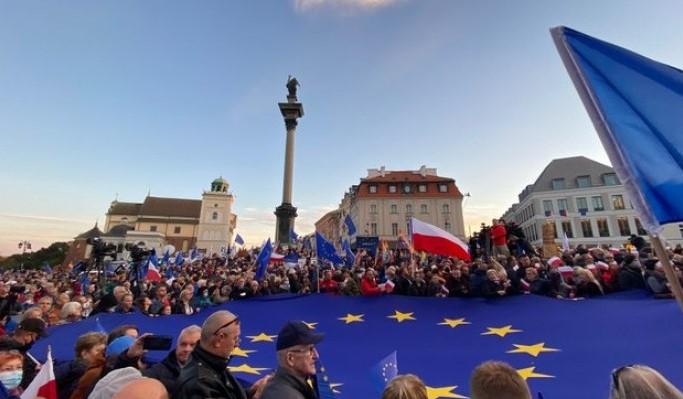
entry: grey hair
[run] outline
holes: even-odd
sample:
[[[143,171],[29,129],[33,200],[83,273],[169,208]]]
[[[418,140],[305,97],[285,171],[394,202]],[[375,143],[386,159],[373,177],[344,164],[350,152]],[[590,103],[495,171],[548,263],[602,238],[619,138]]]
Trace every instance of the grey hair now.
[[[683,399],[683,393],[678,389],[659,372],[645,365],[634,365],[623,368],[618,374],[616,378],[618,383],[616,387],[613,380],[610,395],[610,399]]]
[[[62,306],[62,308],[60,312],[60,318],[63,320],[68,318],[74,311],[78,309],[82,312],[82,305],[78,302],[68,302]]]
[[[178,341],[180,341],[180,338],[185,335],[190,334],[197,333],[201,334],[202,330],[201,326],[195,325],[191,325],[181,330],[181,331],[178,336]]]

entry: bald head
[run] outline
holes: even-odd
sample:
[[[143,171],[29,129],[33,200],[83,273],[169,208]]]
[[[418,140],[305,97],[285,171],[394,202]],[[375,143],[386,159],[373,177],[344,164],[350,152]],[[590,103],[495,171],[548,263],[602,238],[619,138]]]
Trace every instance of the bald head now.
[[[127,384],[112,397],[112,399],[169,399],[168,393],[162,383],[155,379],[143,377]]]
[[[232,313],[226,310],[222,310],[213,313],[205,320],[201,328],[201,343],[209,343],[214,337],[216,332],[223,326],[229,322],[236,319],[236,316]]]

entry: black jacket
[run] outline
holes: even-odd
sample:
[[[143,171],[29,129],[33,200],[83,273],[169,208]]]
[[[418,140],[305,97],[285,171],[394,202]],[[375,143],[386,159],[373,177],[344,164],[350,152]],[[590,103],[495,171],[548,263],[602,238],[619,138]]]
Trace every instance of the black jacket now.
[[[175,397],[186,399],[247,399],[247,395],[242,387],[234,377],[228,372],[226,359],[221,358],[210,353],[203,349],[201,345],[197,345],[193,351],[189,362],[182,370],[179,377],[178,386]]]
[[[170,397],[174,397],[174,395],[178,385],[178,381],[181,371],[181,367],[177,359],[175,350],[172,350],[162,361],[147,369],[142,370],[141,372],[143,376],[159,380],[166,387]]]
[[[59,399],[68,399],[73,391],[76,387],[80,378],[81,378],[87,369],[86,364],[82,361],[78,359],[59,364],[54,369],[55,378],[57,383],[57,393]]]
[[[311,386],[302,378],[291,374],[286,370],[279,367],[273,377],[269,380],[264,389],[261,396],[261,399],[317,399],[317,395]]]

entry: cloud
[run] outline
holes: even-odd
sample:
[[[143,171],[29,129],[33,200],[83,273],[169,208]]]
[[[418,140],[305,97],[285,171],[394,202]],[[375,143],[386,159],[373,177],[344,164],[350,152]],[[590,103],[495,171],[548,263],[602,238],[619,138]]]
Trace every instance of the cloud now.
[[[304,12],[324,8],[331,8],[347,12],[356,10],[361,11],[367,11],[374,10],[393,5],[402,0],[295,0],[294,3],[296,11]]]

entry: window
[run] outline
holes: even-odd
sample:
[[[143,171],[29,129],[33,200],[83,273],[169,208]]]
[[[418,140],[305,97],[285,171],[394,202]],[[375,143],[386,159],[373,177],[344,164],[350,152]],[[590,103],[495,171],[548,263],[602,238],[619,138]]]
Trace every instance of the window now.
[[[602,219],[597,219],[597,223],[598,231],[600,237],[609,237],[610,235],[607,219],[601,218]]]
[[[439,184],[439,192],[443,193],[448,192],[448,188],[447,184]]]
[[[397,211],[397,206],[396,204],[392,204],[390,207],[390,212],[391,214],[395,214],[399,213]]]
[[[396,193],[397,191],[397,186],[395,185],[389,185],[389,193]]]
[[[371,233],[373,236],[377,236],[378,235],[377,230],[377,224],[375,223],[371,223]]]
[[[624,203],[623,196],[621,195],[615,195],[613,196],[612,197],[612,201],[613,209],[617,210],[621,210],[625,209],[625,205]]]
[[[581,226],[583,237],[588,238],[593,237],[593,233],[592,228],[590,221],[591,220],[582,220],[581,222]]]
[[[444,224],[444,227],[446,231],[450,232],[451,230],[451,225],[447,220]]]
[[[218,218],[218,214],[217,212],[213,212],[212,215],[212,220],[217,220]]]
[[[372,193],[377,193],[377,185],[370,185],[369,188],[369,192]]]
[[[585,213],[588,209],[587,201],[585,197],[578,197],[580,198],[576,198],[577,208],[577,209],[580,213],[585,214]]]
[[[409,184],[405,184],[403,187],[403,192],[406,193],[410,193],[411,191],[411,185]]]
[[[420,184],[418,187],[418,191],[422,193],[428,192],[427,191],[427,185],[425,184]]]
[[[613,174],[604,174],[603,176],[603,180],[604,184],[609,186],[618,185],[619,183],[616,174],[611,173]]]
[[[683,224],[679,224],[678,227],[679,225],[679,232],[681,233],[681,237],[683,237]]]
[[[563,178],[557,178],[552,180],[552,189],[555,190],[559,190],[564,189],[566,188],[565,179]]]
[[[156,225],[152,225],[151,227],[150,225],[150,230],[151,232],[155,232],[157,231],[157,227]]]
[[[552,215],[553,211],[553,204],[551,200],[543,200],[543,205],[545,216],[549,216]]]
[[[442,207],[442,212],[445,213],[449,213],[449,205],[447,204],[443,204]]]
[[[563,221],[562,224],[562,229],[564,234],[566,234],[567,238],[573,238],[573,232],[572,228],[571,223],[570,221]]]
[[[174,226],[174,233],[177,234],[181,233],[181,228],[180,226],[176,226],[175,228]]]
[[[647,235],[647,231],[643,228],[641,221],[640,222],[639,218],[635,218],[635,223],[637,230],[637,234],[642,236]]]
[[[622,236],[630,236],[631,234],[631,230],[628,221],[629,220],[625,217],[621,217],[617,218],[617,220],[618,225],[620,234]]]
[[[592,199],[592,203],[594,211],[602,211],[604,210],[604,206],[602,197],[600,196],[593,196]]]
[[[558,206],[558,210],[560,215],[566,217],[568,213],[568,203],[567,199],[559,199],[557,200]]]
[[[591,180],[590,176],[578,176],[576,180],[577,186],[579,188],[584,188],[591,187]]]
[[[370,207],[370,214],[377,214],[377,205],[375,204],[371,204]]]
[[[423,214],[424,214],[428,213],[428,209],[426,204],[421,204],[420,208],[420,212]]]
[[[412,206],[411,204],[407,204],[406,207],[406,213],[408,214],[412,214],[413,211]]]
[[[392,235],[394,236],[398,236],[398,223],[392,223]]]

